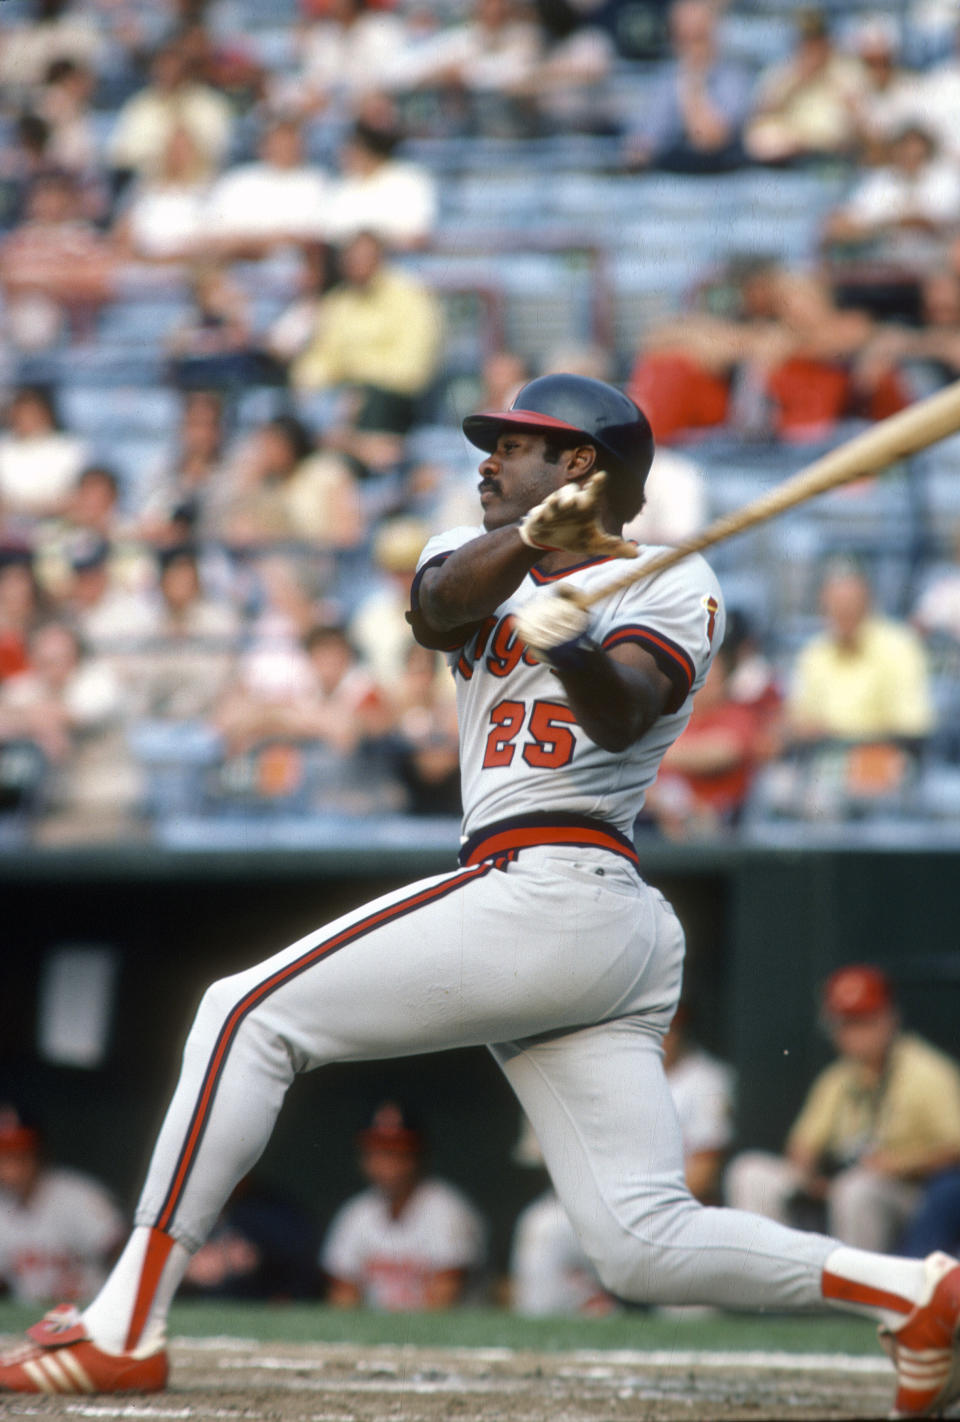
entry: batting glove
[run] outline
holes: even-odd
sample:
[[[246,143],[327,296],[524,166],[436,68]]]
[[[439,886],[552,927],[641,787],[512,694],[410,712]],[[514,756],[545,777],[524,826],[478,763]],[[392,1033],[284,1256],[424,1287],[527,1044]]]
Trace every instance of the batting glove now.
[[[635,558],[638,550],[635,545],[603,529],[598,520],[598,503],[607,477],[604,471],[597,471],[581,486],[575,483],[565,484],[528,512],[519,526],[520,537],[528,547],[550,551],[561,550],[597,556]]]
[[[584,637],[589,623],[589,614],[566,589],[543,591],[531,598],[515,616],[516,633],[535,658],[556,670],[566,670],[582,665],[585,654],[593,645]]]

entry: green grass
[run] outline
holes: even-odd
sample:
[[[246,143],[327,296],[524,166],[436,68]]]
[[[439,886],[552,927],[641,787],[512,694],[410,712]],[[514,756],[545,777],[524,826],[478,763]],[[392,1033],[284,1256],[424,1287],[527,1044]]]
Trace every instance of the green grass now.
[[[364,1311],[341,1312],[318,1305],[275,1305],[185,1302],[173,1307],[170,1324],[171,1336],[236,1336],[264,1341],[349,1343],[365,1345],[392,1344],[461,1347],[504,1347],[549,1351],[576,1349],[637,1349],[780,1350],[794,1352],[872,1353],[877,1350],[875,1327],[867,1321],[843,1315],[820,1315],[805,1317],[723,1314],[695,1317],[665,1316],[655,1312],[631,1312],[599,1319],[562,1318],[522,1319],[495,1309],[466,1309],[441,1315],[415,1314],[387,1315]],[[37,1319],[37,1310],[0,1300],[0,1334],[18,1333]]]

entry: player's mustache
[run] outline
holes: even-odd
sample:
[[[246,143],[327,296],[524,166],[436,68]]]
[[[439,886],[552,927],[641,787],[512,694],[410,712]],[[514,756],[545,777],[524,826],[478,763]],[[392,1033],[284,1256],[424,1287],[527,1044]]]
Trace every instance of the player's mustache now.
[[[478,486],[478,491],[482,493],[489,490],[501,494],[500,484],[495,479],[484,477],[480,482]]]

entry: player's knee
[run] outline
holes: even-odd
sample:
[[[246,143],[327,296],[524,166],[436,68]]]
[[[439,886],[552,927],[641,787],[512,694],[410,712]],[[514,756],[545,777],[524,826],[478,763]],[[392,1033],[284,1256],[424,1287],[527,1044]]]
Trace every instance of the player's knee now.
[[[240,995],[234,978],[225,978],[216,981],[207,987],[202,997],[193,1021],[187,1046],[208,1044],[217,1038],[225,1023],[235,1009]]]

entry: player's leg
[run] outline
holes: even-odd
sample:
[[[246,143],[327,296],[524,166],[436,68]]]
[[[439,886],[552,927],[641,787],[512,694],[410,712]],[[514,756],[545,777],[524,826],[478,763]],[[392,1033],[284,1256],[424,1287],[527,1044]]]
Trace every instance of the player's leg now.
[[[193,1248],[202,1241],[231,1190],[261,1154],[293,1074],[332,1061],[393,1056],[485,1042],[503,1030],[518,1036],[608,1016],[631,990],[633,971],[617,867],[605,868],[611,892],[585,868],[562,868],[597,892],[569,903],[569,876],[552,881],[548,866],[535,854],[506,873],[487,863],[396,891],[306,937],[263,964],[215,984],[205,995],[185,1049],[181,1076],[158,1139],[136,1216],[137,1228],[104,1287],[82,1317],[96,1345],[109,1354],[153,1353],[163,1346],[166,1310]],[[52,1347],[65,1320],[56,1319],[55,1333],[36,1340]],[[19,1384],[0,1368],[0,1387]],[[594,850],[605,865],[612,857]]]
[[[875,1318],[898,1371],[897,1416],[927,1416],[960,1394],[960,1264],[941,1254],[922,1261],[872,1253],[741,1211],[700,1206],[684,1189],[679,1128],[663,1072],[659,1043],[666,1015],[654,992],[638,1014],[570,1033],[496,1046],[493,1050],[534,1127],[554,1182],[582,1243],[607,1288],[625,1299],[670,1304],[700,1304],[756,1310],[809,1309],[833,1306]]]

